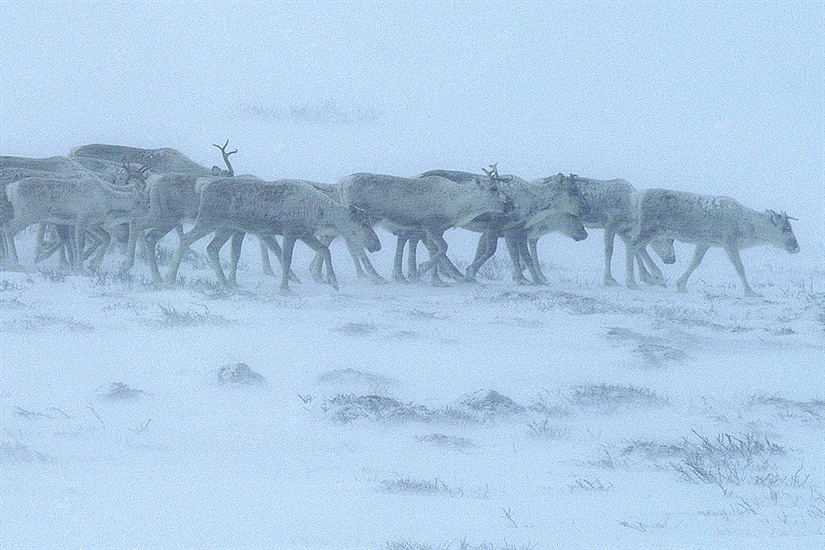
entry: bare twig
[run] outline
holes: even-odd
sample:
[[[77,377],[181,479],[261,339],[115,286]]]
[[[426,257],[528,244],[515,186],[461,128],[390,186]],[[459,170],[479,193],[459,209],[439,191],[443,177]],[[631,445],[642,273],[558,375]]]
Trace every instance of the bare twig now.
[[[99,415],[91,404],[86,406],[99,421],[104,429],[105,429],[105,424],[101,417]]]

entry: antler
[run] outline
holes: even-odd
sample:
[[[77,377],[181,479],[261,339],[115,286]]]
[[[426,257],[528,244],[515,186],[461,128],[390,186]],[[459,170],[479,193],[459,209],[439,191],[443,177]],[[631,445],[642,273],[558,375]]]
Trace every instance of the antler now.
[[[229,160],[229,156],[238,152],[236,149],[227,153],[226,149],[229,143],[229,139],[227,139],[226,143],[222,146],[215,144],[212,145],[220,149],[225,163],[227,165],[229,176],[234,176],[234,170]]]
[[[134,170],[131,166],[134,155],[129,156],[124,156],[122,160],[122,166],[127,175],[127,183],[129,179],[135,179],[143,182],[146,180],[149,167],[144,165],[136,170]]]
[[[498,174],[497,167],[497,163],[495,163],[490,165],[491,170],[487,170],[482,168],[482,171],[492,180],[500,182],[509,182],[513,180],[513,176],[502,177]]]

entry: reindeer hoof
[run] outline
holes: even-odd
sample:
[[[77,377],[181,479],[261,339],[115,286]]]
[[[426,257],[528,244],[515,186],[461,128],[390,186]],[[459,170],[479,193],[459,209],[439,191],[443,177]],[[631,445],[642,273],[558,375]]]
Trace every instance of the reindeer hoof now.
[[[620,286],[618,282],[613,278],[606,278],[604,281],[605,286],[610,287]]]

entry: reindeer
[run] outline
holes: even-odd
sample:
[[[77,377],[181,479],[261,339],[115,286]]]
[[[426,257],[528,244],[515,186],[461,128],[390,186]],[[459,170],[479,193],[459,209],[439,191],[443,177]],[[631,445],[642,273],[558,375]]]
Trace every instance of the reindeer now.
[[[446,229],[464,224],[482,214],[489,212],[503,212],[512,207],[509,197],[500,189],[498,182],[491,180],[478,180],[470,185],[461,184],[440,176],[429,176],[413,179],[384,175],[358,173],[344,178],[341,182],[342,203],[346,206],[354,206],[365,211],[374,220],[386,220],[390,223],[424,233],[431,244],[430,259],[419,266],[419,272],[423,274],[432,269],[432,284],[438,286],[445,285],[438,275],[438,263],[446,254],[448,246],[442,235]]]
[[[612,277],[611,268],[615,237],[617,233],[626,245],[626,286],[633,289],[637,288],[634,270],[634,258],[638,265],[640,277],[646,283],[664,285],[665,281],[662,273],[644,248],[634,250],[630,243],[631,235],[635,222],[635,217],[631,196],[636,190],[630,183],[621,179],[604,181],[580,177],[570,173],[570,178],[577,186],[588,206],[588,211],[580,216],[585,228],[604,228],[604,285],[615,286],[619,283]],[[665,264],[672,264],[676,261],[672,238],[663,237],[650,241],[651,246]],[[534,255],[534,263],[538,265],[538,258]],[[549,177],[536,182],[547,181]]]
[[[499,182],[514,204],[514,209],[506,214],[493,214],[479,217],[462,226],[481,233],[475,258],[467,269],[466,278],[473,280],[480,267],[496,252],[498,238],[505,237],[513,264],[513,278],[519,284],[528,284],[532,282],[524,277],[520,260],[524,260],[530,272],[533,284],[540,284],[544,279],[528,251],[528,239],[532,227],[540,223],[543,219],[556,213],[565,213],[576,216],[586,211],[587,206],[575,185],[561,174],[557,177],[544,180],[539,183],[530,183],[514,176],[499,176],[496,164],[490,166],[491,170],[484,170],[486,177]]]
[[[512,243],[508,241],[508,249],[514,266],[518,265],[519,271],[523,272],[524,267],[529,267],[528,258],[533,261],[535,270],[538,277],[537,284],[547,284],[547,280],[542,271],[538,260],[537,249],[537,242],[543,236],[550,233],[560,233],[578,242],[587,238],[588,234],[579,217],[563,212],[553,212],[527,229],[526,234],[522,235]]]
[[[740,254],[741,249],[766,244],[783,249],[790,253],[798,253],[800,249],[790,223],[793,217],[769,209],[761,213],[743,206],[732,198],[721,196],[710,196],[660,189],[638,191],[632,197],[636,219],[631,245],[638,250],[655,239],[662,236],[697,245],[690,265],[676,283],[677,289],[684,292],[689,277],[699,265],[709,247],[721,247],[725,251],[742,283],[746,296],[759,296],[748,283]]]
[[[82,270],[85,236],[88,227],[101,226],[104,230],[104,242],[101,246],[104,253],[110,239],[109,232],[111,228],[145,214],[148,208],[148,202],[143,181],[137,180],[122,186],[115,186],[88,172],[73,179],[54,177],[29,177],[10,183],[5,191],[14,211],[14,216],[7,224],[7,238],[13,243],[14,236],[21,230],[35,223],[49,223],[75,226],[75,249],[74,253],[75,267]],[[102,253],[93,260],[93,265],[98,266]],[[16,254],[12,261],[17,262]]]
[[[79,162],[107,161],[111,163],[119,163],[124,159],[128,159],[133,163],[146,167],[152,173],[187,173],[205,176],[212,175],[210,170],[194,162],[177,150],[170,148],[147,149],[117,145],[105,144],[87,144],[73,149],[69,154],[69,159]]]
[[[124,164],[117,164],[106,161],[96,161],[91,163],[81,162],[63,157],[35,158],[1,156],[0,161],[0,225],[5,225],[13,218],[14,213],[5,191],[8,184],[29,177],[52,178],[70,180],[84,179],[92,176],[112,181],[112,185],[121,185],[134,176]],[[48,224],[41,224],[36,242],[35,262],[42,261],[57,250],[61,251],[61,264],[76,263],[73,256],[74,245],[68,247],[70,231],[68,227],[60,227],[54,228],[58,237],[54,243],[43,243]],[[89,227],[88,232],[96,244],[84,252],[84,259],[91,255],[95,248],[101,244],[105,238],[105,231],[95,227]],[[14,265],[18,262],[13,240],[3,237],[3,255],[7,258],[14,258]],[[97,258],[102,258],[102,249]],[[123,175],[124,168],[126,172],[125,179]]]
[[[307,182],[296,180],[282,180],[267,182],[247,177],[230,178],[202,178],[195,185],[200,201],[194,228],[183,235],[178,252],[167,276],[167,284],[174,284],[182,257],[190,245],[201,237],[214,232],[215,236],[207,248],[213,268],[220,282],[226,286],[228,282],[218,261],[218,252],[234,231],[249,232],[260,235],[283,235],[282,274],[281,291],[288,294],[292,254],[296,240],[301,240],[322,255],[327,265],[328,283],[338,290],[337,278],[334,273],[328,248],[318,240],[317,235],[341,234],[358,246],[373,252],[380,249],[380,243],[364,213],[354,208],[346,208],[330,199]]]

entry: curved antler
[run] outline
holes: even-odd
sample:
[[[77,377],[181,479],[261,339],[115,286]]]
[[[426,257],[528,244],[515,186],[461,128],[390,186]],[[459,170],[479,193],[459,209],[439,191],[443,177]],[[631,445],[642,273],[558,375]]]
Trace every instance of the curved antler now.
[[[147,179],[147,173],[150,166],[142,165],[136,170],[133,169],[131,165],[136,155],[125,155],[122,160],[122,166],[126,174],[126,178],[127,184],[130,179],[134,179],[143,182]]]
[[[225,163],[227,165],[229,176],[234,176],[234,170],[229,160],[229,156],[238,152],[237,149],[227,152],[226,149],[229,143],[229,139],[227,139],[225,144],[222,146],[215,144],[212,145],[216,147],[221,150],[222,155]]]
[[[512,181],[513,177],[512,175],[503,177],[498,174],[497,167],[497,163],[495,163],[490,165],[491,170],[487,170],[482,168],[482,171],[492,180],[500,182],[508,182]]]

